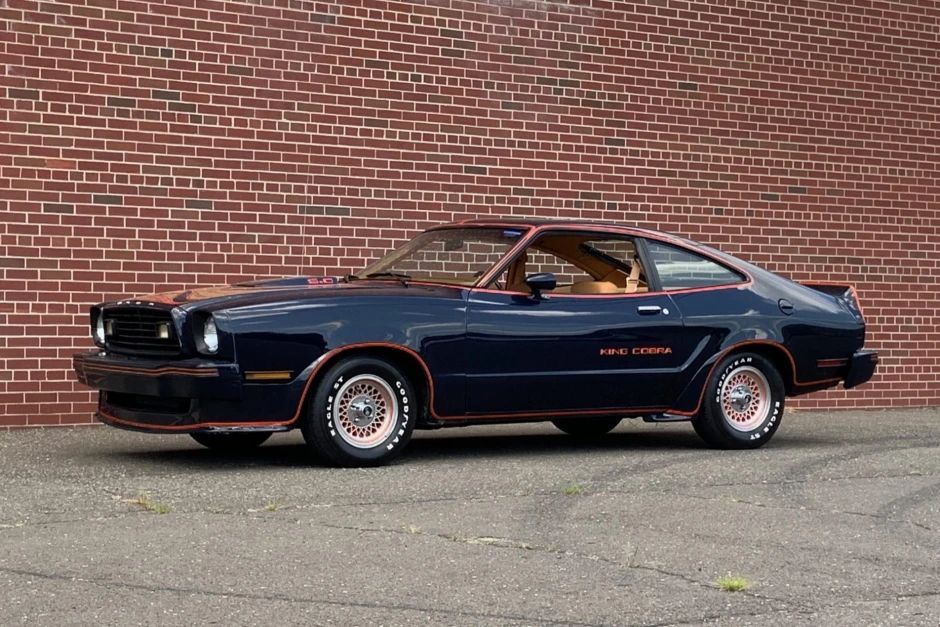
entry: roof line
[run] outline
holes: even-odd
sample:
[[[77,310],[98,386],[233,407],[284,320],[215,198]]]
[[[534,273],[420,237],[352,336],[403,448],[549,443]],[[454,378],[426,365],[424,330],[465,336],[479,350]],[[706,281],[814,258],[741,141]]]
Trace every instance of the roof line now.
[[[532,228],[557,226],[576,227],[580,226],[589,229],[593,227],[615,227],[650,233],[658,233],[668,235],[673,235],[667,232],[622,222],[599,220],[559,219],[539,218],[530,218],[514,216],[482,218],[472,218],[456,222],[441,224],[431,228],[481,225],[514,227],[523,226]]]

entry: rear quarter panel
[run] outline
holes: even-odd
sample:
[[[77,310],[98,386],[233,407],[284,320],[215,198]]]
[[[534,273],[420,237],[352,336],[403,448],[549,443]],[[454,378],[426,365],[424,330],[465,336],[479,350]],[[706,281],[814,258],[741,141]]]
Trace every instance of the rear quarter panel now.
[[[834,299],[761,269],[748,265],[747,269],[754,280],[748,285],[724,290],[700,292],[678,292],[671,295],[688,328],[709,339],[710,345],[704,353],[710,356],[690,371],[691,375],[676,404],[677,413],[695,411],[711,369],[726,352],[750,346],[758,351],[776,346],[785,349],[792,373],[791,377],[784,376],[790,394],[795,395],[834,385],[839,381],[838,373],[817,366],[820,360],[849,357],[864,344],[864,322],[856,318]],[[778,305],[782,299],[794,304],[793,314],[787,316]]]

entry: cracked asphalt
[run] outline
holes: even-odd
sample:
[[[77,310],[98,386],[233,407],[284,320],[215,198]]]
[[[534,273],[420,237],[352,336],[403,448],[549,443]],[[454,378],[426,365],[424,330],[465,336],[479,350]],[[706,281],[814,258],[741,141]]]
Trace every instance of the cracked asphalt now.
[[[491,426],[418,433],[403,458],[390,467],[364,470],[330,469],[312,464],[297,433],[276,436],[250,457],[224,457],[204,449],[185,436],[154,436],[95,428],[0,431],[0,625],[120,624],[499,625],[867,624],[938,625],[940,615],[940,409],[788,414],[771,445],[756,451],[714,451],[703,448],[689,425],[626,421],[607,437],[587,442],[574,440],[546,425]],[[751,587],[738,593],[720,591],[715,582],[724,575],[745,577]],[[143,495],[172,511],[159,515],[133,502]]]

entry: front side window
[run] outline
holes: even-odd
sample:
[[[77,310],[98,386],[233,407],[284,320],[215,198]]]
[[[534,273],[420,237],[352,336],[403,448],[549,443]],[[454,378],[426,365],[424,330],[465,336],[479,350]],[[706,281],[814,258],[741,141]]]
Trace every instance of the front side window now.
[[[726,285],[744,282],[744,277],[720,264],[690,251],[660,242],[647,240],[649,256],[656,269],[662,289],[666,291]]]
[[[627,294],[648,291],[648,282],[632,238],[573,232],[554,233],[550,232],[538,238],[514,259],[494,282],[493,287],[515,292],[528,291],[525,281],[527,276],[536,273],[551,273],[555,275],[558,286],[553,294]]]
[[[398,278],[467,286],[472,285],[498,262],[519,240],[524,234],[524,229],[477,228],[449,228],[425,232],[357,274],[356,278]]]

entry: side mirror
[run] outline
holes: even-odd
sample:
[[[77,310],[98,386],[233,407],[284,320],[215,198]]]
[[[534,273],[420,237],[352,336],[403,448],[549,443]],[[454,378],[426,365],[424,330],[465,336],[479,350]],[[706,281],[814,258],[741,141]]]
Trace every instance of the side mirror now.
[[[543,291],[550,291],[555,289],[557,285],[556,276],[552,273],[536,273],[527,276],[525,282],[528,287],[532,292],[533,298],[540,299]]]

